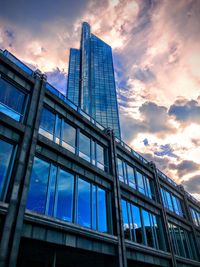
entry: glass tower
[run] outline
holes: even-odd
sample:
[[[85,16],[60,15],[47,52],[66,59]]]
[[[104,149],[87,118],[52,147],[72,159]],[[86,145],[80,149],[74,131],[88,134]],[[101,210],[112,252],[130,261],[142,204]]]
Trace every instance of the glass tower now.
[[[89,24],[85,22],[82,25],[82,29],[80,49],[70,49],[69,67],[68,74],[68,79],[67,98],[77,105],[101,124],[105,127],[109,127],[113,129],[116,136],[120,138],[120,132],[119,117],[117,101],[112,54],[112,50],[110,46],[91,33]]]

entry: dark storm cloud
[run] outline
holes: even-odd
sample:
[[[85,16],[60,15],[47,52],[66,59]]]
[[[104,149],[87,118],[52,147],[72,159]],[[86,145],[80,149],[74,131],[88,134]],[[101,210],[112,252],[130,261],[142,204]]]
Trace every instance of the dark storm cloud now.
[[[191,192],[189,193],[194,193],[199,194],[200,190],[200,175],[196,175],[192,177],[189,180],[185,181],[182,183],[186,190],[187,191]]]
[[[151,133],[157,134],[159,136],[163,136],[176,131],[176,129],[171,125],[169,121],[169,117],[167,113],[167,108],[163,106],[160,106],[153,102],[145,102],[139,109],[141,120],[132,118],[133,117],[125,116],[121,116],[121,122],[123,126],[123,138],[128,142],[130,142],[137,134],[142,132]],[[171,152],[170,152],[168,147],[168,153],[173,153],[171,149]],[[163,150],[163,153],[167,153],[167,151]]]
[[[195,163],[194,161],[188,160],[184,160],[178,164],[169,164],[169,168],[175,170],[177,170],[177,173],[180,178],[186,174],[192,173],[193,172],[199,170],[200,167],[199,164]]]
[[[183,99],[185,100],[180,100],[176,101],[173,105],[170,106],[168,113],[170,116],[174,116],[176,120],[185,123],[189,123],[193,122],[200,123],[200,106],[197,100],[187,100]]]
[[[21,0],[5,0],[1,5],[0,14],[2,19],[8,20],[16,25],[22,26],[24,28],[30,28],[32,33],[33,31],[37,32],[41,32],[41,27],[43,23],[52,23],[55,19],[60,18],[58,19],[63,19],[69,22],[74,22],[73,20],[80,16],[83,11],[85,6],[86,6],[88,1],[77,0],[73,2],[69,0],[59,0],[55,1],[43,0],[41,1],[37,0],[33,1]]]

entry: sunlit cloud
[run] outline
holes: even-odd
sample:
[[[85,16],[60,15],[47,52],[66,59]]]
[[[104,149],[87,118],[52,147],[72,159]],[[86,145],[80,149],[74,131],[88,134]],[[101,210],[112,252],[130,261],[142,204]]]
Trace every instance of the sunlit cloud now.
[[[196,164],[200,164],[200,121],[199,117],[200,111],[200,37],[199,33],[200,17],[200,2],[193,0],[168,1],[114,0],[92,1],[78,1],[73,7],[63,2],[60,8],[52,3],[49,7],[49,14],[44,14],[45,2],[41,4],[41,10],[33,18],[28,18],[26,12],[23,14],[18,5],[14,6],[18,17],[14,14],[8,18],[4,15],[0,18],[0,49],[7,49],[31,66],[47,73],[49,81],[65,94],[68,67],[69,47],[79,48],[80,42],[81,23],[86,20],[91,24],[92,32],[112,46],[118,97],[123,139],[149,159],[155,161],[159,167],[178,182],[184,181],[186,187],[193,195],[198,197],[198,190],[190,186],[190,181],[199,182],[199,171]],[[58,8],[57,13],[53,12],[53,8]],[[22,18],[26,16],[27,24]]]

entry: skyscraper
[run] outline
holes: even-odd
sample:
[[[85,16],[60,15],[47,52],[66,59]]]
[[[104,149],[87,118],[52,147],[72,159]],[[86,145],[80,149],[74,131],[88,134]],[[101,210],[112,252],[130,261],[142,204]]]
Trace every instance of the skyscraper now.
[[[119,116],[117,102],[112,55],[112,50],[110,46],[91,33],[89,24],[85,22],[82,25],[82,29],[80,49],[70,49],[69,67],[68,74],[68,79],[67,98],[83,109],[86,113],[90,114],[93,118],[105,127],[111,127],[117,137],[120,137],[120,133]]]

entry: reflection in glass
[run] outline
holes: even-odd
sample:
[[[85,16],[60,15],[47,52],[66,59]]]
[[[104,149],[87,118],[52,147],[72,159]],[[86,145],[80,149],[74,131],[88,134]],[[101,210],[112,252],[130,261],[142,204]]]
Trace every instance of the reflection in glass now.
[[[58,174],[57,183],[57,196],[56,217],[63,220],[68,221],[72,221],[72,209],[74,182],[74,176],[71,174],[63,170],[60,170]]]
[[[96,145],[96,153],[97,167],[104,170],[104,149],[101,145],[97,144]]]
[[[144,243],[143,238],[142,231],[142,227],[141,220],[140,211],[138,207],[134,205],[131,205],[133,218],[134,223],[134,227],[136,236],[136,242],[139,243]]]
[[[17,121],[20,121],[23,116],[24,112],[25,96],[25,94],[19,90],[14,86],[1,78],[0,79],[0,112],[2,112],[9,116]]]
[[[47,195],[48,177],[49,176],[50,164],[38,158],[34,158],[34,160],[31,178],[29,191],[27,203],[27,209],[40,213],[45,213],[46,199]]]
[[[91,216],[90,207],[91,203],[90,194],[90,187],[91,187],[90,183],[87,182],[81,179],[78,179],[78,190],[77,209],[77,223],[83,226],[87,227],[91,227]]]
[[[65,122],[63,122],[63,129],[62,142],[62,146],[66,148],[72,152],[75,153],[76,139],[76,129],[72,126],[69,124]]]
[[[13,150],[13,145],[10,144],[0,139],[0,201],[3,201],[5,196],[7,187],[9,182],[9,169],[10,167]]]
[[[47,202],[47,213],[49,216],[53,216],[54,208],[55,193],[56,189],[56,180],[57,170],[56,166],[52,165],[51,164],[50,175],[49,181],[48,194],[49,196]]]
[[[55,127],[56,115],[52,113],[52,112],[45,108],[43,108],[41,117],[39,133],[43,135],[48,138],[48,139],[53,140],[54,132]]]
[[[143,213],[143,218],[145,230],[147,242],[148,246],[154,247],[153,240],[153,238],[151,226],[149,215],[149,213],[147,211],[143,210],[142,215]]]
[[[124,235],[125,239],[129,239],[129,240],[131,239],[130,232],[130,227],[128,217],[127,206],[127,202],[124,200],[121,201],[122,209],[123,223]]]
[[[145,194],[145,190],[143,178],[142,174],[140,172],[136,171],[137,181],[138,188],[139,192],[142,192],[140,193]]]
[[[88,161],[90,161],[90,139],[82,133],[80,133],[79,138],[79,156]]]
[[[135,177],[134,173],[134,169],[130,166],[127,164],[127,171],[128,181],[129,185],[135,189],[136,189]]]
[[[123,166],[123,164],[122,160],[118,158],[117,160],[118,166],[119,177],[120,181],[124,182]]]
[[[99,188],[98,189],[98,197],[97,195],[98,203],[98,230],[102,232],[107,232],[107,216],[106,209],[107,211],[106,206],[106,193],[103,189]]]

